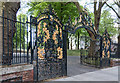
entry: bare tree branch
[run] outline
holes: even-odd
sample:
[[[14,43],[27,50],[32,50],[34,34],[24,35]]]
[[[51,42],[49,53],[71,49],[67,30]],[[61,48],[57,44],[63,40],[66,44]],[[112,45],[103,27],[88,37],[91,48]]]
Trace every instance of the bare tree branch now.
[[[120,1],[118,0],[119,1],[115,0],[114,1],[114,2],[120,9]]]
[[[94,0],[94,13],[96,10],[97,1],[95,0]]]
[[[104,5],[108,0],[105,0],[102,4],[102,8]]]
[[[120,19],[120,16],[117,12],[113,7],[106,3],[106,5],[114,11],[119,19]]]
[[[67,2],[63,4],[66,5],[72,2]]]
[[[79,3],[77,2],[73,2],[76,6],[79,12],[82,12],[83,11],[82,8],[81,8]]]
[[[99,4],[98,9],[99,11],[102,7],[102,0],[99,0]]]

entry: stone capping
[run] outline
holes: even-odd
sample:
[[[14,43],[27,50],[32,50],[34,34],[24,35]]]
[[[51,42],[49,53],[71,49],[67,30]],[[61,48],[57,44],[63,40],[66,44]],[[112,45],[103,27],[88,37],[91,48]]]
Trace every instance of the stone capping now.
[[[28,65],[23,65],[11,67],[8,67],[0,68],[0,75],[8,74],[18,72],[30,70],[34,69],[33,68],[33,64],[26,64]]]
[[[120,59],[111,59],[114,61],[120,61]]]

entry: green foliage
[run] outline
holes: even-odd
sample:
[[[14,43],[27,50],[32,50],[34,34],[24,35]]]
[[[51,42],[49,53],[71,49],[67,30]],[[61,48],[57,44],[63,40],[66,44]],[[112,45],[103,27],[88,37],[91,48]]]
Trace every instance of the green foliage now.
[[[104,32],[106,28],[107,30],[111,37],[112,36],[116,34],[118,33],[116,33],[117,31],[117,30],[114,26],[114,22],[113,24],[114,20],[111,16],[111,13],[109,11],[105,10],[104,10],[101,16],[100,24],[99,29],[99,33],[102,35]]]
[[[19,49],[20,45],[20,40],[21,42],[21,48],[24,48],[24,44],[26,36],[27,36],[27,32],[25,24],[17,22],[16,24],[16,28],[17,32],[16,30],[17,33],[16,33],[15,33],[13,38],[14,46],[15,49],[16,45],[16,40],[17,42],[17,46]],[[21,22],[24,22],[25,23],[27,19],[27,16],[23,14],[19,14],[21,15],[18,15],[17,20]],[[20,27],[21,29],[21,34],[20,31]],[[21,40],[20,37],[20,33],[21,35]],[[16,38],[16,34],[17,34],[17,36]],[[25,44],[25,46],[26,46],[26,45]]]
[[[79,13],[77,8],[74,3],[70,2],[69,3],[61,2],[31,2],[27,4],[31,7],[28,11],[28,13],[29,13],[35,16],[36,17],[41,13],[45,12],[45,8],[47,10],[50,3],[55,12],[62,22],[64,25],[68,20],[70,16],[73,22],[74,22],[75,17],[79,16]]]
[[[77,30],[75,34],[75,35],[79,35],[78,34],[79,31],[80,36],[89,36],[88,32],[83,28],[81,28]]]
[[[94,23],[94,13],[91,12],[89,13],[92,20],[93,25]]]
[[[67,50],[67,55],[70,56],[80,56],[80,50]]]
[[[27,4],[31,7],[28,11],[28,13],[29,13],[35,16],[36,17],[41,13],[43,13],[46,8],[47,10],[50,3],[55,12],[62,22],[64,24],[68,22],[69,17],[71,17],[72,22],[75,22],[75,17],[78,17],[79,15],[78,9],[77,8],[74,3],[70,2],[69,3],[61,2],[31,2]],[[75,37],[79,36],[78,35],[78,31],[81,36],[83,33],[83,35],[87,34],[86,30],[84,29],[78,29],[75,34]]]
[[[87,56],[87,54],[86,50],[67,50],[67,56],[80,56],[81,53],[86,56]]]

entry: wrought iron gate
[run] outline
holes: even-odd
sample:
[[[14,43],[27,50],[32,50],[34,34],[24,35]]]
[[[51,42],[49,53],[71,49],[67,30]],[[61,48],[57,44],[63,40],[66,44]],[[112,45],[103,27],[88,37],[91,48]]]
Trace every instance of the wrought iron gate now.
[[[64,76],[66,72],[65,67],[66,69],[65,64],[66,62],[64,58],[63,51],[63,26],[60,21],[58,17],[56,16],[52,10],[53,9],[49,9],[49,11],[39,15],[37,18],[31,17],[31,23],[36,26],[36,39],[34,47],[34,59],[36,62],[35,68],[34,71],[36,80],[39,81],[43,80],[57,77]]]
[[[91,38],[92,41],[96,41],[97,36],[98,36],[97,32],[94,27],[94,26],[91,21],[91,19],[89,16],[88,17],[86,12],[86,19],[85,16],[82,14],[80,14],[78,18],[76,20],[76,24],[73,25],[75,26],[71,26],[70,22],[65,26],[63,31],[63,26],[59,19],[54,12],[51,7],[49,7],[50,9],[46,12],[41,14],[37,17],[32,17],[31,15],[30,22],[31,23],[30,30],[31,28],[30,32],[33,28],[35,31],[35,34],[31,35],[31,38],[35,38],[30,40],[34,40],[34,42],[31,41],[31,45],[33,50],[31,51],[33,55],[32,62],[33,60],[34,68],[34,79],[38,81],[62,76],[67,75],[67,48],[66,44],[67,40],[67,32],[74,33],[75,33],[76,30],[80,28],[85,28],[89,34]],[[100,63],[100,67],[107,66],[110,64],[110,55],[111,41],[107,32],[105,32],[103,36],[100,38],[101,40],[99,47],[100,47],[100,57],[99,61]],[[32,28],[32,26],[33,26],[35,27]],[[32,37],[33,36],[35,37]]]
[[[94,24],[92,22],[91,18],[90,18],[88,13],[86,9],[85,8],[83,12],[79,14],[79,17],[75,19],[75,22],[73,22],[70,20],[69,20],[67,25],[66,26],[66,30],[71,33],[74,34],[76,31],[77,30],[81,28],[84,28],[88,33],[90,37],[91,41],[95,42],[96,46],[95,52],[95,56],[91,56],[93,57],[89,56],[87,58],[88,53],[89,52],[85,52],[87,55],[84,54],[83,53],[81,60],[84,60],[83,61],[80,61],[82,62],[84,61],[85,63],[86,61],[85,62],[86,59],[88,63],[89,63],[96,66],[97,67],[106,67],[110,66],[110,62],[111,50],[111,40],[109,35],[106,29],[104,33],[102,37],[95,28]],[[86,56],[84,57],[83,58],[83,54],[84,55]],[[90,61],[91,59],[91,62],[88,62]]]
[[[41,14],[37,17],[30,17],[30,22],[28,22],[28,18],[26,19],[27,21],[26,23],[24,18],[22,23],[21,18],[20,16],[20,21],[13,20],[13,17],[10,19],[8,14],[6,18],[4,15],[4,10],[3,12],[3,16],[0,16],[3,20],[3,63],[8,65],[22,63],[28,63],[30,62],[34,64],[34,79],[38,81],[48,79],[62,76],[67,75],[67,45],[67,36],[66,32],[75,33],[76,30],[81,28],[85,28],[90,35],[92,40],[96,40],[97,32],[95,29],[91,19],[86,12],[86,11],[83,12],[84,14],[81,13],[78,18],[75,19],[75,23],[69,24],[72,22],[70,22],[65,26],[63,31],[63,26],[59,19],[51,8],[50,6],[49,9],[50,7],[49,11],[46,12]],[[100,63],[102,67],[104,66],[108,66],[110,63],[111,41],[107,32],[107,30],[101,38],[100,51]],[[20,53],[18,50],[18,44],[20,40],[20,45],[19,43],[20,49]],[[7,46],[8,45],[7,50],[6,48],[5,50],[5,46]],[[9,48],[11,45],[12,49],[10,50]],[[18,36],[20,36],[20,38],[18,41]],[[14,51],[13,47],[17,49]],[[5,42],[7,45],[4,45]],[[23,53],[22,50],[22,46],[23,48]],[[8,56],[11,55],[11,58]],[[10,33],[12,34],[10,37]],[[25,48],[25,44],[27,45]],[[4,50],[5,51],[7,52],[4,53]],[[5,35],[7,38],[4,37]],[[20,32],[18,31],[19,29],[20,31]],[[9,24],[11,23],[12,25]],[[15,27],[15,32],[14,30]],[[30,32],[29,30],[30,27]],[[5,25],[6,23],[6,27]],[[26,37],[25,35],[26,33]],[[15,42],[14,40],[15,38]],[[29,38],[29,42],[28,40]],[[23,42],[23,46],[22,44]],[[29,51],[30,49],[30,53]]]

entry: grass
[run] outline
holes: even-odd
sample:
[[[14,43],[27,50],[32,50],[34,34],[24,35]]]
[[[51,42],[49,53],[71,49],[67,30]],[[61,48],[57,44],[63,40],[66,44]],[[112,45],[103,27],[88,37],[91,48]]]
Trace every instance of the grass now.
[[[100,63],[100,59],[98,58],[96,62],[95,58],[91,59],[93,58],[87,58],[89,59],[85,59],[84,62],[92,65],[98,65],[99,67]]]
[[[67,50],[67,55],[70,56],[80,56],[80,50]]]
[[[80,56],[80,54],[81,50],[67,50],[67,56]],[[85,50],[81,51],[84,53],[82,54],[85,54]]]

